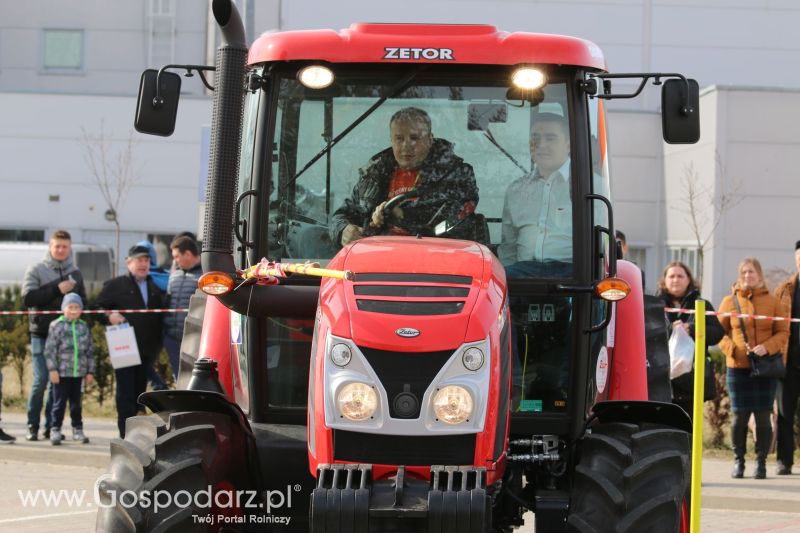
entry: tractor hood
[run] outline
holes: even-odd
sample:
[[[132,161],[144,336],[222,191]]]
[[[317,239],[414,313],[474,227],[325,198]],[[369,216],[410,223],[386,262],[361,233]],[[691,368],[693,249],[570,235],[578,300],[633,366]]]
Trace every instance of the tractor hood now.
[[[408,352],[426,352],[455,349],[463,343],[485,339],[492,320],[471,320],[477,307],[483,298],[481,309],[500,309],[506,280],[490,283],[497,275],[499,264],[487,248],[474,242],[449,239],[404,237],[373,237],[360,240],[340,252],[341,268],[355,272],[355,280],[338,285],[342,304],[346,305],[348,320],[335,320],[332,333],[351,338],[358,345],[382,350]]]

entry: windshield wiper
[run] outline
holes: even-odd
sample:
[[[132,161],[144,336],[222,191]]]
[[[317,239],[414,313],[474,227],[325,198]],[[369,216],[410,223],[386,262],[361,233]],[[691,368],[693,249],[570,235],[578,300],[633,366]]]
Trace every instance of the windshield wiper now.
[[[529,171],[529,169],[524,168],[511,154],[500,145],[488,129],[484,131],[485,137],[502,153],[514,163],[517,167],[521,169],[523,173],[527,174]]]
[[[285,189],[292,184],[307,170],[315,163],[329,152],[335,145],[383,104],[387,100],[394,97],[407,88],[408,84],[423,70],[428,67],[424,65],[401,80],[393,86],[371,106],[366,110],[350,124],[317,154],[309,160],[307,164],[290,179],[286,183],[283,187]]]

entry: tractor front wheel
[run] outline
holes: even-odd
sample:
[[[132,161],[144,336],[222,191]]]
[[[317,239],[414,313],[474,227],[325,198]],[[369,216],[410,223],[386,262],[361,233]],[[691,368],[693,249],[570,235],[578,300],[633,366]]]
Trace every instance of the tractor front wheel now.
[[[677,533],[681,525],[681,510],[689,481],[690,438],[688,433],[671,427],[652,424],[602,423],[593,427],[580,446],[568,517],[568,531],[584,533],[630,533],[646,531],[650,533]]]
[[[246,445],[242,431],[227,415],[207,412],[177,412],[134,417],[127,420],[125,439],[112,439],[110,470],[97,484],[96,492],[100,499],[96,525],[96,532],[186,532],[216,530],[221,526],[212,522],[220,514],[231,516],[230,525],[246,511],[240,507],[245,498],[236,499],[236,493],[254,493],[255,482],[250,479],[246,463]]]

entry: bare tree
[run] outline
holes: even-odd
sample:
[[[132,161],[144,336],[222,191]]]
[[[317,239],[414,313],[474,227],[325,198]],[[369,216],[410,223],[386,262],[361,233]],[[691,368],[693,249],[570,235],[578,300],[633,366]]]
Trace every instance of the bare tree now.
[[[702,279],[704,263],[704,252],[709,241],[713,236],[725,213],[740,203],[744,199],[737,194],[741,186],[740,182],[735,183],[730,189],[725,189],[725,183],[723,179],[717,180],[718,186],[718,195],[712,186],[705,186],[701,183],[699,173],[695,168],[692,161],[685,165],[681,179],[683,194],[679,207],[674,208],[686,215],[686,219],[696,244],[698,259],[698,272],[695,273],[698,279]],[[717,166],[720,174],[724,174],[720,158],[717,153]]]
[[[105,213],[106,219],[114,223],[115,227],[115,241],[114,274],[119,273],[120,243],[120,237],[121,229],[119,217],[120,210],[124,204],[128,193],[138,180],[137,174],[134,167],[134,154],[135,144],[132,131],[120,147],[112,146],[111,134],[106,133],[104,121],[101,121],[99,132],[94,135],[83,127],[81,140],[85,160],[91,172],[91,184],[97,187],[105,202],[107,209]]]

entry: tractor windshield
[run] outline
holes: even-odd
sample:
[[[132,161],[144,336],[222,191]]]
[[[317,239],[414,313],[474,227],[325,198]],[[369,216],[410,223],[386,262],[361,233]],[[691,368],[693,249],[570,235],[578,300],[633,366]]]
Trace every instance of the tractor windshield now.
[[[420,69],[418,65],[406,70],[395,65],[391,68],[337,67],[334,84],[318,91],[302,86],[294,69],[276,73],[276,108],[270,188],[268,251],[270,259],[286,261],[316,260],[325,263],[343,246],[367,235],[414,235],[475,240],[488,246],[503,262],[510,277],[570,277],[573,253],[568,99],[566,82],[552,75],[544,88],[524,95],[509,87],[509,68],[468,69],[457,67]]]

